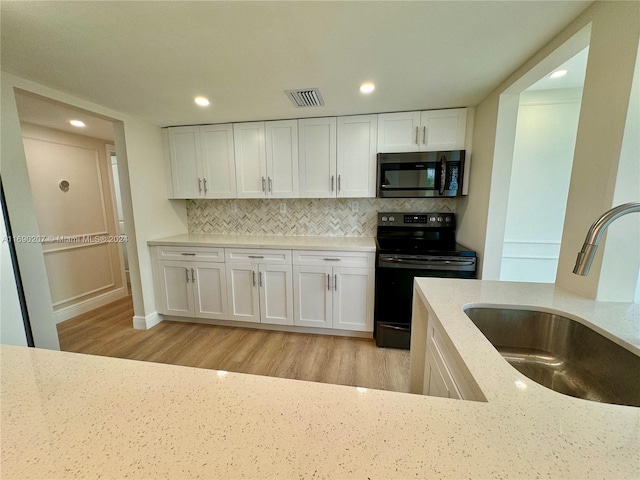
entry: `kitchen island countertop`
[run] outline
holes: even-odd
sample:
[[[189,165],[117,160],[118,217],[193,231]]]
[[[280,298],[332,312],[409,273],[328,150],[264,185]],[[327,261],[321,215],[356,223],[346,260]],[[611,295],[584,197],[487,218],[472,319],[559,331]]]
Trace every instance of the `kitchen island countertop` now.
[[[640,309],[638,305],[601,303],[583,299],[551,285],[424,278],[417,281],[420,296],[435,313],[488,402],[464,401],[176,366],[3,345],[0,349],[2,418],[2,478],[331,478],[389,479],[396,478],[637,478],[640,470],[640,408],[595,403],[558,394],[523,378],[526,389],[513,386],[522,377],[502,360],[479,332],[473,332],[462,313],[463,304],[525,304],[564,312],[585,319],[599,330],[614,334],[636,354],[640,349]]]

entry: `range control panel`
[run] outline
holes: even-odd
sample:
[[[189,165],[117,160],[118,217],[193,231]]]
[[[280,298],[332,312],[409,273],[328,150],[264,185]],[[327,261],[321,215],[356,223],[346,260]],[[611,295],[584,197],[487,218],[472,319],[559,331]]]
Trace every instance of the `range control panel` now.
[[[391,212],[385,213],[378,213],[378,226],[409,227],[455,227],[455,215],[452,213],[440,213],[436,212],[432,213]]]

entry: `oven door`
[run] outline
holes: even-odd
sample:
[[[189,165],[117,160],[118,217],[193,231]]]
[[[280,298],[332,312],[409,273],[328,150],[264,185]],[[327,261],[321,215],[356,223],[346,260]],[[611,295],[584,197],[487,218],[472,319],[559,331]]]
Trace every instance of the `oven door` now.
[[[413,285],[415,277],[475,278],[475,258],[471,258],[462,260],[457,257],[451,259],[447,267],[434,269],[408,261],[399,262],[392,266],[385,262],[381,262],[379,257],[379,264],[376,270],[375,293],[374,332],[377,346],[392,348],[409,349],[410,344],[413,292]],[[459,263],[455,267],[451,263]],[[433,264],[432,259],[428,262]]]

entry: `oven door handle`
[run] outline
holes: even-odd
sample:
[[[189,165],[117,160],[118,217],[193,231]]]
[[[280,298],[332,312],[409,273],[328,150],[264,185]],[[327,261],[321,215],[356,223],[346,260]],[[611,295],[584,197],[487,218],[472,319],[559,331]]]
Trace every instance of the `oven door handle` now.
[[[475,261],[461,260],[428,260],[412,259],[390,258],[382,258],[379,260],[386,262],[393,263],[412,264],[424,266],[424,265],[431,266],[451,265],[462,266],[471,266],[475,264]]]

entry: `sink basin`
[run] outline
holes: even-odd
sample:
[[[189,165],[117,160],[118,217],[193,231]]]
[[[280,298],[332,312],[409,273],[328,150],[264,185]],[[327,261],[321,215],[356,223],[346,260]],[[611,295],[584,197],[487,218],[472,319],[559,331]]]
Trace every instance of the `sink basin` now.
[[[560,315],[537,311],[487,307],[472,307],[464,310],[467,315],[504,358],[521,373],[541,385],[560,393],[584,399],[607,403],[640,407],[640,357],[581,323]]]

